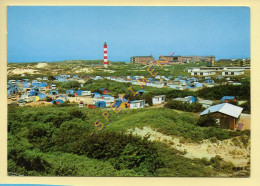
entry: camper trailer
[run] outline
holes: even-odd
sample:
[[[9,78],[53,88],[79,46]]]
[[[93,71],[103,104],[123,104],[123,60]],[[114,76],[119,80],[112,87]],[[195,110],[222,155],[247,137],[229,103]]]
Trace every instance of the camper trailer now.
[[[91,91],[82,91],[81,95],[90,96],[91,96]]]
[[[144,100],[136,100],[134,101],[130,101],[130,109],[143,108],[144,108],[145,102]]]
[[[154,97],[153,96],[152,101],[154,105],[159,104],[161,104],[165,102],[165,95],[159,95]]]

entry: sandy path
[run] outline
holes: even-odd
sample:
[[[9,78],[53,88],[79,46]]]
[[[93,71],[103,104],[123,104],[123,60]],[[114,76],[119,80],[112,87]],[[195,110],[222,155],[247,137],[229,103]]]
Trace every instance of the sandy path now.
[[[242,130],[250,130],[251,128],[251,115],[249,114],[242,113],[241,115],[238,123],[243,123],[243,127]]]
[[[133,134],[137,135],[144,136],[149,133],[151,135],[150,136],[149,140],[154,141],[159,141],[165,143],[178,150],[186,153],[184,156],[188,158],[201,158],[205,157],[205,158],[209,159],[216,156],[217,155],[221,156],[224,160],[224,161],[231,162],[236,166],[242,167],[247,165],[250,160],[250,143],[247,148],[244,147],[242,143],[238,140],[237,139],[236,145],[233,144],[232,139],[230,139],[222,141],[218,141],[217,143],[213,143],[208,140],[204,140],[201,144],[193,143],[180,143],[180,138],[176,137],[168,136],[156,131],[149,127],[143,127],[143,129],[135,128],[134,131],[129,129],[129,131],[133,132]]]

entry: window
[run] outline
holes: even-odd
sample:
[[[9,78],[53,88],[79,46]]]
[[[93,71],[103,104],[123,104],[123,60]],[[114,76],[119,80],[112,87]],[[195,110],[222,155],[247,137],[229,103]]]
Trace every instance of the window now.
[[[220,125],[220,119],[216,119],[216,124],[219,125]]]

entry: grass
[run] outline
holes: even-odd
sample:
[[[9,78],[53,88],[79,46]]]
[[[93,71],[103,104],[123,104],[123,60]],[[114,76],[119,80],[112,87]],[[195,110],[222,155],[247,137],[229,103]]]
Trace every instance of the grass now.
[[[192,113],[183,112],[181,111],[177,112],[171,109],[162,108],[144,109],[124,109],[120,114],[116,114],[111,110],[105,110],[110,112],[110,122],[106,122],[102,115],[103,109],[91,109],[74,107],[46,106],[47,107],[8,108],[8,150],[10,157],[8,161],[8,167],[10,172],[15,172],[24,175],[32,175],[37,176],[42,175],[53,176],[53,175],[66,176],[152,176],[144,170],[140,172],[128,169],[116,170],[114,159],[107,161],[86,156],[81,149],[77,155],[78,149],[84,148],[84,139],[87,139],[90,131],[95,131],[95,138],[89,138],[95,140],[95,143],[88,143],[99,146],[100,144],[96,144],[99,138],[97,128],[94,127],[94,123],[98,118],[105,126],[101,133],[105,132],[110,134],[114,133],[123,132],[136,127],[141,128],[148,126],[166,135],[172,135],[180,137],[182,141],[199,142],[204,139],[211,139],[214,135],[217,139],[230,138],[237,135],[242,135],[244,143],[248,143],[248,137],[241,133],[232,133],[232,135],[227,131],[210,127],[200,127],[196,125],[197,116]],[[229,173],[231,167],[223,162],[219,165],[222,160],[216,159],[211,162],[205,160],[184,158],[182,152],[168,147],[172,143],[166,144],[159,142],[155,142],[155,148],[164,164],[161,168],[157,169],[154,175],[159,176],[213,176],[219,173]],[[125,149],[125,152],[130,152],[129,157],[133,157],[130,150],[137,147],[133,146]],[[112,143],[111,137],[109,141],[101,140],[101,144],[111,141],[111,146],[114,148],[116,143]],[[21,154],[23,159],[19,158]],[[97,151],[100,147],[95,148]]]

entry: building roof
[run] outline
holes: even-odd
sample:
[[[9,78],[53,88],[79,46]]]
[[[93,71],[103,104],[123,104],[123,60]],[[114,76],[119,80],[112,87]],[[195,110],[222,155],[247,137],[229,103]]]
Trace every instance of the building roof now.
[[[177,101],[190,102],[192,100],[188,98],[183,98],[177,97],[179,98],[175,98],[172,100]]]
[[[244,69],[226,69],[228,70],[223,70],[223,72],[244,72]]]
[[[242,107],[237,106],[227,103],[223,103],[221,104],[215,105],[208,108],[201,113],[200,116],[207,114],[210,112],[211,113],[219,112],[233,117],[236,118],[238,118],[240,115],[243,109]]]
[[[145,101],[143,100],[132,100],[134,101],[130,101],[130,103],[137,103]]]
[[[153,58],[153,56],[131,56],[134,57],[149,57]]]
[[[163,97],[165,97],[165,95],[158,95],[154,96],[154,98]]]
[[[222,103],[223,102],[226,100],[232,100],[236,98],[235,96],[223,96],[221,99]]]
[[[102,97],[112,97],[114,96],[108,95],[102,95]]]
[[[205,104],[209,104],[209,105],[213,104],[213,101],[211,100],[199,100],[198,103]]]

